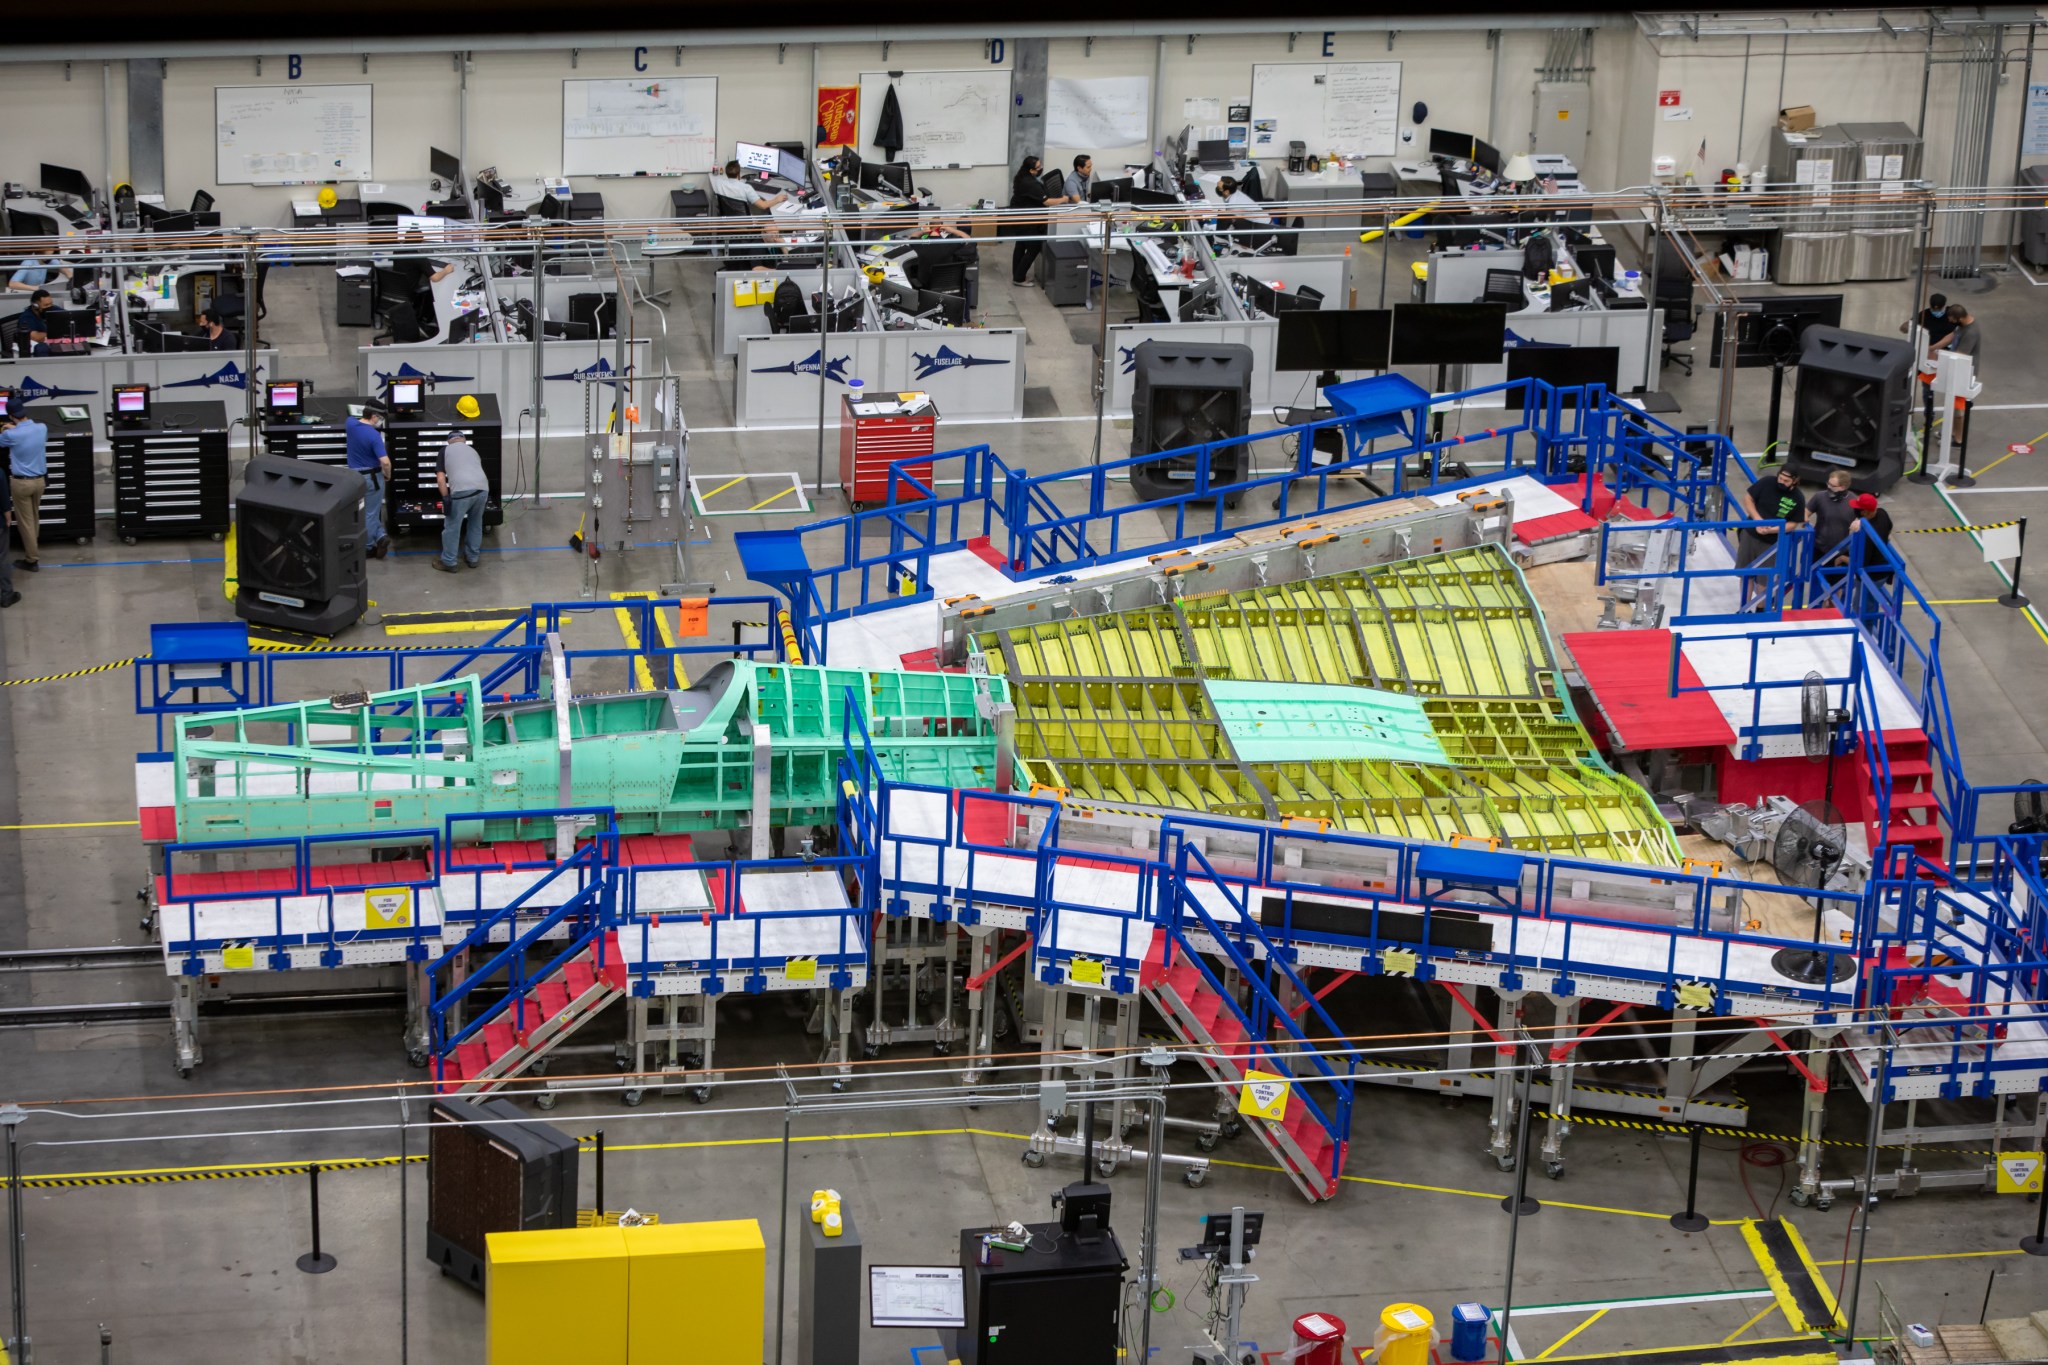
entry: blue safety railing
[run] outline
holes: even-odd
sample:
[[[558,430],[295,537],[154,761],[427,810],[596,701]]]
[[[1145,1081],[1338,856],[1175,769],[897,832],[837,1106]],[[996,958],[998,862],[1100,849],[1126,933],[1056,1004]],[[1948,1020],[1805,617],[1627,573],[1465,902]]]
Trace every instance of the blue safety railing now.
[[[421,894],[434,886],[441,837],[432,829],[407,829],[367,835],[347,834],[276,837],[166,845],[160,904],[167,955],[180,958],[180,975],[204,975],[206,953],[248,949],[248,967],[262,966],[275,971],[292,969],[292,949],[319,946],[318,966],[343,966],[346,947],[361,942],[403,942],[406,960],[423,960],[439,935],[438,924],[427,924]],[[201,935],[199,921],[203,906],[260,905],[269,904],[266,927]],[[318,852],[343,848],[425,850],[426,858],[342,863],[316,861]],[[256,860],[258,866],[234,872],[179,869],[184,858],[201,857],[216,863],[225,854],[233,861]],[[371,897],[403,892],[402,905],[378,911]],[[288,854],[289,864],[263,866],[264,854]],[[403,922],[372,926],[372,913]],[[351,902],[345,917],[338,913],[337,898]]]
[[[643,998],[655,995],[656,977],[667,975],[697,976],[696,988],[708,996],[724,992],[723,976],[739,972],[743,992],[765,990],[769,969],[780,969],[788,979],[812,980],[820,987],[843,989],[852,985],[852,970],[869,959],[868,912],[858,903],[836,908],[769,909],[747,906],[747,879],[819,872],[845,877],[863,871],[866,859],[849,855],[807,859],[789,859],[637,863],[614,874],[620,887],[619,942],[630,994]],[[703,907],[665,907],[642,903],[641,877],[680,872],[700,876],[711,895]],[[822,946],[810,941],[819,922],[834,921],[831,943]],[[798,942],[797,929],[810,930]]]
[[[1806,567],[1810,556],[1811,528],[1788,528],[1771,537],[1767,554],[1744,566],[1738,550],[1728,544],[1729,533],[1740,533],[1784,524],[1751,520],[1645,522],[1602,522],[1596,562],[1596,586],[1622,582],[1672,582],[1679,587],[1677,602],[1666,601],[1665,623],[1672,624],[1753,619],[1756,614],[1772,614],[1805,605]],[[1641,537],[1649,562],[1664,566],[1633,571],[1615,569],[1611,563],[1614,540]],[[1663,558],[1649,553],[1659,537],[1675,537],[1678,548],[1675,564],[1663,565]],[[1709,536],[1726,557],[1726,563],[1699,548]],[[1726,581],[1733,585],[1728,591],[1710,594],[1706,585]],[[1722,610],[1732,599],[1735,611]]]

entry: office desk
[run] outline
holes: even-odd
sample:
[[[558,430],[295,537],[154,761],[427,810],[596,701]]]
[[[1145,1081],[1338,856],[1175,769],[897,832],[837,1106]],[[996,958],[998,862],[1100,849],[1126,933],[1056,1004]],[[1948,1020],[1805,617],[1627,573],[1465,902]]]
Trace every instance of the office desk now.
[[[1269,188],[1272,198],[1293,208],[1312,206],[1324,201],[1356,200],[1366,197],[1362,172],[1356,169],[1327,169],[1317,173],[1281,171],[1271,176]],[[1305,215],[1307,228],[1345,228],[1354,230],[1362,226],[1360,213]],[[1269,180],[1262,171],[1262,182]]]
[[[34,197],[9,197],[0,203],[10,214],[16,212],[32,214],[47,221],[47,226],[34,235],[70,238],[81,237],[98,230],[97,220],[88,216],[82,224],[75,225],[65,218],[48,202]]]

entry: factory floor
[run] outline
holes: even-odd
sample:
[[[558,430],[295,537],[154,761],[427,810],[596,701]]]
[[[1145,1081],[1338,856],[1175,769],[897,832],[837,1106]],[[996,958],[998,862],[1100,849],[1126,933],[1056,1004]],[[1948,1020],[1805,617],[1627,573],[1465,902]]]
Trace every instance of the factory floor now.
[[[164,1022],[25,1028],[0,1033],[0,1099],[54,1104],[19,1128],[24,1174],[151,1172],[23,1192],[28,1325],[43,1365],[93,1361],[104,1323],[117,1361],[356,1361],[483,1359],[480,1301],[424,1261],[425,1172],[382,1164],[328,1174],[321,1183],[323,1243],[340,1267],[312,1277],[292,1265],[308,1244],[306,1179],[296,1174],[203,1178],[206,1166],[397,1155],[397,1086],[411,1084],[393,1013],[208,1019],[203,1066],[180,1080]],[[1798,1079],[1773,1064],[1738,1078],[1758,1139],[1708,1138],[1698,1205],[1717,1225],[1687,1237],[1665,1221],[1685,1199],[1684,1139],[1590,1121],[1570,1137],[1562,1180],[1531,1179],[1544,1208],[1520,1226],[1512,1291],[1518,1352],[1562,1356],[1788,1334],[1734,1220],[1788,1211],[1831,1283],[1851,1255],[1851,1205],[1791,1210],[1772,1141],[1797,1131]],[[1328,1206],[1307,1206],[1248,1135],[1223,1143],[1204,1189],[1165,1182],[1159,1235],[1166,1261],[1151,1342],[1170,1365],[1201,1338],[1199,1271],[1170,1253],[1198,1239],[1197,1216],[1241,1204],[1269,1215],[1243,1331],[1263,1352],[1285,1348],[1297,1314],[1333,1312],[1367,1345],[1384,1305],[1412,1299],[1446,1322],[1454,1302],[1503,1303],[1510,1221],[1497,1202],[1514,1181],[1486,1155],[1486,1101],[1451,1108],[1417,1093],[1360,1088],[1344,1187]],[[0,950],[150,942],[137,923],[144,864],[133,824],[132,756],[154,743],[132,712],[132,675],[122,668],[0,692]],[[791,1150],[791,1190],[841,1189],[876,1262],[947,1261],[962,1227],[1049,1218],[1048,1194],[1079,1175],[1072,1158],[1030,1170],[1019,1161],[1035,1106],[858,1108],[891,1087],[941,1083],[925,1047],[910,1044],[884,1054],[920,1074],[871,1073],[837,1098],[808,1083]],[[608,1141],[605,1202],[679,1220],[752,1217],[768,1228],[773,1273],[784,1090],[758,1067],[813,1058],[817,1044],[782,999],[727,1000],[718,1060],[734,1077],[702,1108],[681,1094],[628,1110],[608,1095],[564,1097],[552,1121]],[[225,618],[219,545],[165,541],[122,547],[107,527],[93,546],[49,546],[41,573],[15,575],[25,600],[0,616],[0,677],[67,673],[144,652],[151,622]],[[2028,615],[1993,603],[2003,586],[1966,535],[1899,536],[1917,584],[1938,605],[1951,700],[1971,778],[1990,784],[2048,775],[2048,640]],[[1873,1333],[1879,1283],[1907,1322],[1975,1321],[1988,1292],[1992,1318],[2048,1306],[2048,1267],[2014,1251],[2035,1210],[2019,1197],[1933,1194],[1882,1204],[1870,1221],[1860,1330]],[[1986,473],[1952,505],[1976,522],[2048,514],[2048,450],[2004,458],[2008,444],[2048,441],[2048,299],[2010,272],[1971,298],[1987,335],[1971,463]],[[1037,289],[1010,290],[1007,245],[984,250],[984,320],[1030,330],[1026,422],[948,429],[946,445],[985,441],[1034,473],[1087,464],[1095,448],[1089,349],[1099,315],[1050,307]],[[431,544],[412,540],[370,570],[378,613],[576,598],[584,566],[566,547],[579,507],[562,499],[514,504],[480,571],[449,578],[430,571]],[[709,265],[666,263],[668,359],[682,379],[694,474],[816,474],[817,433],[731,429],[732,365],[709,354]],[[334,328],[324,278],[279,270],[270,277],[266,334],[285,370],[346,392],[362,334]],[[0,1006],[164,999],[166,980],[155,972],[0,974]],[[1446,1027],[1443,998],[1386,980],[1350,982],[1331,1001],[1357,1031],[1434,1035]],[[694,569],[721,591],[746,591],[729,546],[732,530],[796,521],[773,508],[700,522]],[[1847,287],[1847,326],[1890,334],[1913,305],[1911,282]],[[1867,1111],[1838,1078],[1828,1115],[1828,1177],[1855,1173]],[[1712,421],[1714,381],[1703,330],[1696,375],[1663,371],[1681,423]],[[1900,531],[1957,525],[1959,516],[1930,489],[1902,483],[1887,500]],[[652,588],[673,574],[656,552],[603,560],[595,593]],[[1762,447],[1769,372],[1742,371],[1737,377],[1737,438],[1746,451]],[[1135,1260],[1144,1201],[1142,1172],[1115,1175],[1113,1225]],[[539,456],[544,490],[573,489],[574,442],[553,440]],[[923,1337],[864,1328],[865,1360],[906,1362]],[[339,666],[307,675],[307,690],[378,685],[382,671]],[[1587,1057],[1632,1064],[1608,1075],[1643,1080],[1649,1067],[1619,1046]],[[1360,304],[1375,304],[1378,257],[1362,248]],[[1101,427],[1104,459],[1128,448],[1127,423]],[[690,1305],[677,1306],[677,1358],[688,1359]],[[811,492],[819,517],[844,510],[836,491]],[[340,643],[380,644],[382,631],[365,623]],[[593,642],[614,628],[600,615],[577,623]],[[1200,1112],[1202,1097],[1180,1092],[1176,1113]],[[565,1059],[556,1075],[605,1060]],[[1406,280],[1405,244],[1388,275]]]

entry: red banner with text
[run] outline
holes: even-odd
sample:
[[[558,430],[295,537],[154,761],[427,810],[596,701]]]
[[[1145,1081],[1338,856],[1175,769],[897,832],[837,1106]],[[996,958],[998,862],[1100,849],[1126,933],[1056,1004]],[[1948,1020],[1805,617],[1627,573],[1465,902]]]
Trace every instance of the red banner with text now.
[[[858,111],[860,88],[855,86],[819,87],[817,91],[816,116],[816,145],[820,150],[855,145],[858,134]]]

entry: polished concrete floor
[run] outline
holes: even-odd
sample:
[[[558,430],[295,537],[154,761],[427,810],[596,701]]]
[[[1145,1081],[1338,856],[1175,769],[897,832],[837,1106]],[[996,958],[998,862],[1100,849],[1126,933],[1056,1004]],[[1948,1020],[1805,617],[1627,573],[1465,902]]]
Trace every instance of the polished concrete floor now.
[[[25,1191],[28,1320],[41,1362],[91,1361],[104,1322],[118,1362],[399,1360],[406,1346],[441,1362],[482,1360],[480,1303],[421,1258],[425,1180],[415,1166],[402,1219],[399,1178],[389,1165],[330,1174],[322,1184],[324,1241],[341,1266],[318,1278],[292,1268],[307,1239],[303,1177],[168,1180]],[[0,1098],[54,1102],[19,1129],[28,1173],[129,1172],[398,1153],[396,1085],[411,1083],[392,1014],[209,1020],[204,1066],[181,1082],[159,1022],[0,1032]],[[1345,1188],[1332,1206],[1307,1207],[1246,1137],[1224,1144],[1207,1188],[1164,1187],[1161,1245],[1193,1244],[1198,1215],[1240,1203],[1270,1215],[1244,1333],[1266,1351],[1284,1346],[1294,1316],[1315,1308],[1342,1315],[1365,1344],[1383,1305],[1410,1298],[1446,1317],[1455,1301],[1503,1302],[1509,1221],[1496,1202],[1513,1180],[1484,1155],[1485,1103],[1448,1108],[1415,1093],[1361,1090]],[[1589,1124],[1572,1136],[1563,1181],[1533,1180],[1547,1207],[1521,1226],[1511,1299],[1519,1307],[1681,1295],[1691,1301],[1613,1308],[1573,1337],[1560,1355],[1723,1340],[1767,1306],[1763,1276],[1732,1225],[1685,1237],[1664,1221],[1684,1200],[1685,1144],[1663,1135]],[[131,758],[152,740],[132,714],[131,674],[121,670],[0,691],[0,949],[145,942],[135,893],[145,873],[132,826]],[[1072,1160],[1031,1171],[1018,1160],[1034,1112],[1027,1104],[832,1111],[927,1076],[869,1077],[838,1099],[813,1094],[794,1124],[791,1189],[835,1185],[851,1200],[875,1261],[945,1261],[962,1226],[1048,1217],[1048,1193],[1076,1176]],[[656,1210],[663,1218],[776,1217],[783,1091],[758,1071],[700,1107],[679,1096],[624,1110],[608,1097],[566,1097],[554,1117],[574,1133],[607,1132],[606,1204]],[[0,676],[34,678],[144,651],[150,622],[225,618],[218,545],[169,541],[122,547],[106,529],[91,547],[55,546],[0,623]],[[1951,699],[1972,778],[1995,783],[2048,775],[2048,641],[2026,615],[1991,603],[2004,588],[1964,534],[1900,537],[1915,577],[1941,619]],[[2048,1305],[2042,1262],[2013,1252],[2034,1208],[2015,1198],[1934,1195],[1882,1204],[1870,1222],[1861,1329],[1871,1331],[1878,1283],[1908,1321],[1974,1321],[1988,1291],[1992,1317]],[[1887,500],[1901,531],[2048,513],[2047,451],[2003,457],[2009,444],[2048,440],[2044,303],[2022,276],[2001,273],[1974,301],[1988,337],[1971,464],[1987,468],[1979,488],[1948,497],[1905,483]],[[1029,329],[1027,421],[947,430],[951,445],[985,441],[1035,473],[1087,464],[1097,449],[1087,344],[1098,318],[1007,287],[1007,248],[985,250],[987,321]],[[566,548],[577,505],[565,499],[516,504],[477,574],[432,574],[425,541],[371,567],[377,611],[577,598],[586,565]],[[708,353],[709,266],[666,264],[668,361],[683,382],[694,472],[714,477],[794,471],[812,482],[821,449],[817,432],[732,430],[732,367]],[[273,273],[266,333],[286,370],[347,390],[361,334],[333,327],[324,279]],[[1718,1220],[1787,1209],[1770,1155],[1713,1138],[1701,1170],[1701,1209]],[[809,1058],[814,1044],[773,998],[730,1001],[722,1019],[729,1068]],[[58,972],[0,978],[0,1005],[162,999],[162,976]],[[1333,996],[1346,1019],[1386,1033],[1436,1033],[1447,1023],[1397,982],[1363,982]],[[1169,1261],[1152,1337],[1163,1361],[1183,1360],[1202,1330],[1195,1267]],[[794,522],[772,512],[700,522],[694,568],[722,592],[744,592],[727,539],[735,528]],[[1797,1079],[1770,1065],[1741,1080],[1760,1134],[1796,1131]],[[1849,287],[1846,324],[1889,333],[1912,307],[1910,283]],[[1848,1204],[1793,1212],[1816,1260],[1854,1255]],[[1663,371],[1682,423],[1711,421],[1715,379],[1701,334],[1697,374]],[[599,564],[595,594],[652,587],[673,573],[657,552]],[[1526,1355],[1556,1348],[1592,1311],[1517,1314],[1514,1334]],[[1831,1105],[1829,1175],[1850,1173],[1866,1112],[1850,1094]],[[1762,447],[1767,374],[1737,375],[1737,437],[1747,451]],[[1116,1228],[1135,1257],[1144,1183],[1131,1170],[1116,1175]],[[543,489],[573,488],[574,443],[558,440],[539,453]],[[907,1362],[917,1338],[868,1329],[864,1359]],[[381,677],[339,666],[305,674],[308,687],[377,686]],[[617,641],[608,614],[576,621],[579,642]],[[1361,305],[1375,302],[1379,260],[1358,255]],[[1127,428],[1101,427],[1104,459],[1128,446]],[[844,510],[831,488],[813,494],[820,517]],[[688,1359],[688,1305],[678,1306],[678,1358]],[[1774,1311],[1746,1330],[1782,1336]],[[342,643],[382,641],[367,623]]]

